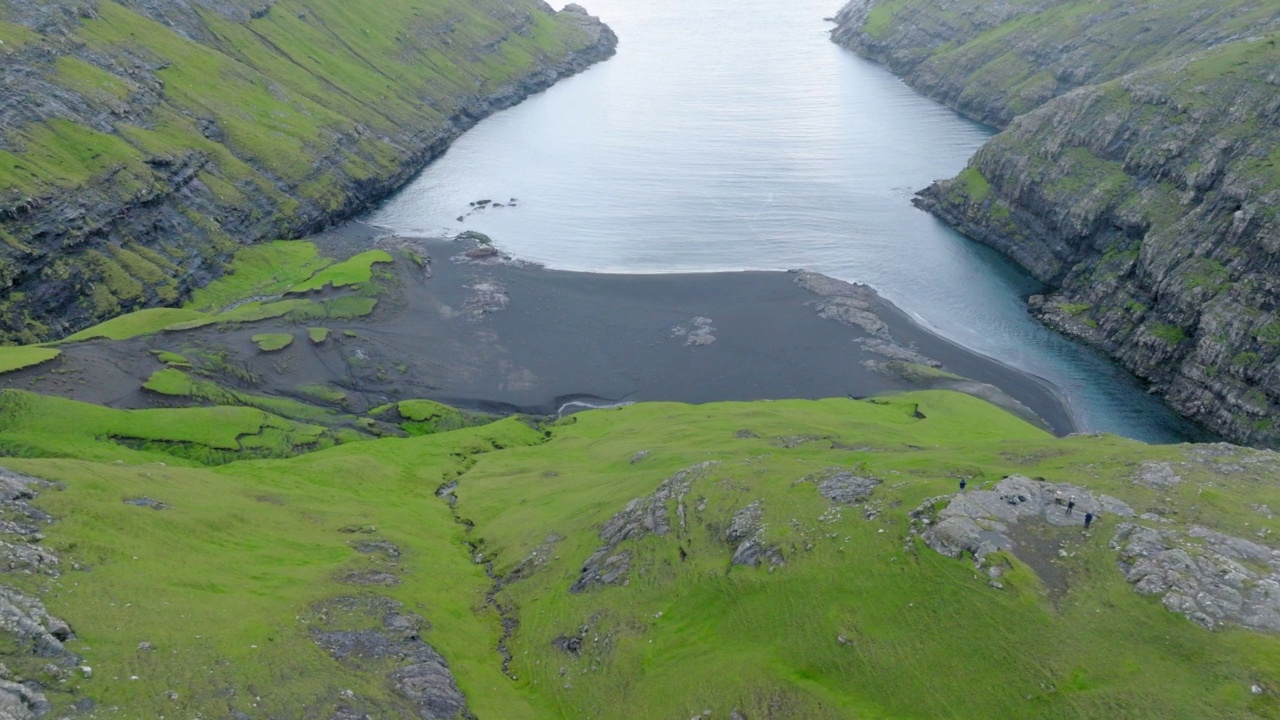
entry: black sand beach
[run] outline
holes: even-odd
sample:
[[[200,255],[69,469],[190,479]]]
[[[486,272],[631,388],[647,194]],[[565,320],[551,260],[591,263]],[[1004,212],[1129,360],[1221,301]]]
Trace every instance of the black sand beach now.
[[[198,347],[223,349],[257,392],[313,401],[298,387],[325,384],[343,389],[345,406],[356,413],[393,400],[424,397],[475,410],[553,414],[586,406],[643,401],[713,401],[866,396],[922,388],[951,388],[981,396],[1063,435],[1075,429],[1069,409],[1048,383],[970,351],[929,332],[869,289],[805,272],[757,272],[645,275],[596,274],[554,271],[517,261],[476,242],[378,237],[378,230],[356,223],[311,238],[324,252],[343,257],[376,244],[392,249],[408,244],[431,259],[425,270],[402,258],[394,264],[398,282],[370,317],[328,323],[331,339],[319,344],[307,342],[305,328],[283,320],[164,333],[116,342],[97,340],[65,345],[55,374],[46,366],[2,376],[0,386],[25,388],[120,407],[150,407],[174,402],[139,387],[157,365],[149,351]],[[285,350],[263,354],[248,338],[264,332],[292,332],[298,340]]]

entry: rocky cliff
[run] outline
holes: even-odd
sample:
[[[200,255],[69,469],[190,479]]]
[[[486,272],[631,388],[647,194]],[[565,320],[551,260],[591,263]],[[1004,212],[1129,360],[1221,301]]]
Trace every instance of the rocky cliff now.
[[[338,0],[3,0],[0,4],[0,338],[24,341],[53,338],[132,308],[171,303],[218,274],[234,247],[262,239],[300,235],[349,216],[403,183],[475,121],[613,53],[616,36],[575,4],[558,13],[539,0],[386,0],[370,13]]]
[[[1207,10],[1181,4],[1010,3],[992,9],[964,2],[923,3],[856,1],[842,11],[835,39],[892,67],[911,83],[970,116],[1005,128],[978,152],[961,175],[924,189],[917,202],[966,234],[1011,256],[1049,286],[1050,294],[1031,298],[1032,310],[1049,324],[1103,348],[1164,395],[1176,409],[1236,441],[1280,447],[1280,429],[1272,420],[1280,409],[1280,151],[1280,3],[1229,3]]]

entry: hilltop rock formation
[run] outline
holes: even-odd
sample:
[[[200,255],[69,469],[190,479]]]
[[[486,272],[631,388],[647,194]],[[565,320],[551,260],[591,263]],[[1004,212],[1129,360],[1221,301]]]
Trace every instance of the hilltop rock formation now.
[[[538,0],[393,4],[374,13],[352,14],[334,0],[297,4],[256,0],[121,0],[6,0],[0,7],[0,244],[0,339],[27,342],[55,338],[116,314],[147,306],[170,304],[222,272],[226,260],[239,244],[304,234],[349,217],[403,183],[476,121],[614,53],[615,34],[575,4],[558,13]]]
[[[1280,446],[1280,429],[1271,421],[1280,408],[1280,162],[1274,150],[1280,143],[1280,7],[1233,2],[1211,9],[1120,1],[1103,8],[1076,2],[990,6],[961,1],[889,4],[875,0],[854,0],[840,14],[834,40],[886,64],[914,86],[971,117],[1005,129],[979,151],[960,175],[923,190],[917,202],[962,232],[1011,256],[1051,289],[1031,299],[1031,310],[1047,324],[1106,350],[1165,396],[1178,411],[1239,442]]]
[[[1122,501],[1106,495],[1097,495],[1078,485],[1050,483],[1015,475],[1002,480],[989,490],[975,490],[941,498],[928,498],[911,515],[913,534],[919,535],[929,547],[946,556],[957,558],[969,553],[980,563],[988,553],[1011,550],[1016,554],[1018,544],[1011,536],[1011,527],[1020,523],[1043,522],[1053,526],[1068,527],[1082,525],[1086,513],[1132,517],[1135,511]]]

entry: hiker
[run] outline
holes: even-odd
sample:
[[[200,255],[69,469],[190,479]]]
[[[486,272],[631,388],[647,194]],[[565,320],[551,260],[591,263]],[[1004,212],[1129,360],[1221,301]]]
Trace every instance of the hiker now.
[[[1075,504],[1074,498],[1073,497],[1069,499],[1067,505],[1066,514],[1072,514]]]
[[[1088,530],[1094,518],[1094,516],[1091,512],[1087,512],[1085,516],[1084,522],[1084,526],[1086,530]]]
[[[967,480],[965,478],[961,478],[959,482],[959,487],[962,492],[965,490],[967,484]]]

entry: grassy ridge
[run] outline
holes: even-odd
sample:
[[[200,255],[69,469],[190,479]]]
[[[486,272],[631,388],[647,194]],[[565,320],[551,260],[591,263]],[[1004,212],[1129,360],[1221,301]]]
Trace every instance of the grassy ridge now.
[[[1280,638],[1238,630],[1207,632],[1129,588],[1107,544],[1116,521],[1105,517],[1090,535],[1068,528],[1060,536],[1065,589],[1009,554],[1002,589],[995,589],[965,561],[945,559],[907,536],[907,513],[925,498],[951,492],[962,475],[977,489],[1013,472],[1084,484],[1142,507],[1160,504],[1165,515],[1244,536],[1279,526],[1249,507],[1280,504],[1278,485],[1245,474],[1233,479],[1193,465],[1193,447],[1150,447],[1110,436],[1057,439],[967,395],[928,391],[872,402],[839,400],[707,405],[647,404],[577,414],[541,432],[516,419],[422,437],[352,443],[286,460],[236,462],[213,469],[160,466],[142,450],[110,465],[107,443],[82,440],[65,444],[78,459],[5,461],[11,468],[65,482],[65,490],[41,494],[39,504],[60,519],[47,529],[47,547],[93,570],[65,574],[45,603],[74,624],[93,679],[77,679],[56,695],[60,704],[82,694],[140,715],[240,711],[291,715],[331,706],[349,688],[374,715],[402,707],[385,677],[344,668],[309,639],[315,603],[341,594],[387,595],[432,622],[423,637],[446,656],[477,717],[565,717],[727,717],[735,707],[750,717],[1280,717],[1274,694],[1252,695],[1249,685],[1280,686]],[[679,470],[708,460],[717,463],[690,486],[687,532],[626,541],[632,556],[629,584],[569,593],[585,559],[599,546],[599,525]],[[782,549],[785,565],[733,567],[723,535],[733,513],[758,500],[764,509],[764,541]],[[806,479],[837,467],[883,479],[868,505],[834,509]],[[1161,490],[1135,485],[1129,477],[1144,460],[1187,461],[1182,485]],[[396,586],[352,587],[340,578],[369,569],[395,574]],[[514,681],[502,675],[500,615],[520,622],[507,641]],[[361,539],[385,540],[400,548],[399,560],[355,552]],[[476,557],[514,578],[487,604],[492,584]],[[434,496],[437,486],[457,479],[457,508]],[[572,656],[551,641],[581,633],[582,650]],[[160,512],[120,502],[140,495],[169,504]],[[65,427],[41,427],[52,443]]]
[[[1106,529],[1091,536],[1068,535],[1072,589],[1063,597],[1051,596],[1036,574],[1016,560],[1003,590],[993,590],[969,565],[914,548],[906,537],[903,513],[930,496],[955,491],[956,475],[976,476],[979,487],[1014,471],[1079,482],[1132,499],[1136,494],[1126,475],[1141,458],[1165,458],[1177,452],[1116,439],[1079,438],[1055,441],[967,397],[928,393],[874,405],[829,401],[763,407],[646,405],[581,415],[574,426],[555,430],[554,455],[539,447],[486,456],[461,482],[459,508],[476,526],[499,569],[509,571],[554,532],[563,537],[546,569],[509,587],[500,599],[520,611],[512,666],[531,692],[549,699],[561,717],[685,717],[709,708],[718,717],[739,706],[750,717],[1065,717],[1224,717],[1248,710],[1273,717],[1280,708],[1247,695],[1248,676],[1280,661],[1280,642],[1248,633],[1206,634],[1133,592],[1114,569]],[[649,537],[633,544],[631,584],[572,596],[566,591],[599,543],[594,529],[633,499],[651,493],[659,479],[708,458],[722,463],[707,481],[694,484],[690,497],[707,509],[693,515],[687,539]],[[768,540],[786,548],[787,564],[776,571],[730,565],[723,530],[735,510],[762,499]],[[856,507],[835,517],[805,478],[833,466],[886,478],[875,503],[884,513],[869,522]],[[1224,511],[1200,511],[1244,531],[1250,497],[1219,498]],[[551,640],[589,626],[580,658],[555,650]],[[776,439],[799,433],[825,438],[785,450]],[[638,448],[653,452],[637,465],[627,461]],[[832,440],[865,450],[831,451]],[[744,427],[761,438],[737,439]],[[929,420],[915,421],[916,402]]]

